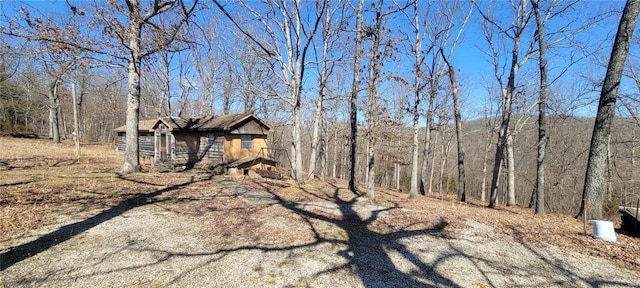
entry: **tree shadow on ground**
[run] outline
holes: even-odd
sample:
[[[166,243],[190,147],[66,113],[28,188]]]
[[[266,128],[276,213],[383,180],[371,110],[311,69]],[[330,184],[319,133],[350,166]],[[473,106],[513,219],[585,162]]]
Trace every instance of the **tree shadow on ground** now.
[[[101,271],[101,275],[161,265],[172,259],[188,257],[193,258],[191,267],[172,276],[171,280],[164,284],[169,285],[178,283],[193,272],[208,265],[212,265],[223,258],[233,256],[235,252],[248,251],[277,252],[287,251],[292,252],[297,249],[312,248],[325,243],[338,244],[339,250],[336,255],[346,260],[315,273],[311,278],[343,271],[356,276],[364,287],[429,287],[436,286],[459,287],[458,285],[435,269],[440,263],[458,255],[442,254],[428,263],[402,241],[415,236],[426,236],[439,237],[450,223],[442,219],[437,223],[427,228],[416,230],[409,229],[414,223],[390,232],[377,231],[370,225],[384,213],[398,208],[396,207],[375,208],[363,214],[359,202],[363,199],[355,197],[340,197],[339,187],[334,186],[334,194],[318,197],[336,205],[335,216],[311,210],[307,203],[287,201],[276,194],[272,186],[264,185],[260,190],[271,195],[276,204],[255,204],[267,207],[273,205],[282,206],[302,219],[314,235],[314,239],[308,242],[277,247],[267,244],[250,244],[193,253],[145,247],[144,243],[128,243],[119,251],[112,251],[107,255],[102,255],[104,260],[125,250],[140,253],[151,253],[158,256],[152,262],[138,263]],[[15,264],[68,240],[83,232],[139,206],[155,203],[153,198],[167,192],[196,183],[193,179],[182,184],[168,187],[146,194],[136,195],[101,213],[85,220],[62,227],[55,231],[28,243],[19,246],[1,255],[1,272]],[[320,232],[316,225],[321,222],[334,226],[346,232],[346,237],[335,238]],[[56,279],[38,277],[22,280],[32,284],[45,284]],[[395,266],[399,256],[406,264],[403,269]],[[95,273],[72,276],[77,279],[97,276]],[[244,185],[240,185],[244,189],[257,189]],[[424,242],[426,250],[430,243]],[[206,257],[201,262],[200,257]]]
[[[261,185],[264,190],[273,195],[280,205],[304,218],[314,231],[316,244],[327,242],[346,244],[346,248],[337,254],[345,259],[347,263],[321,272],[316,275],[342,270],[350,271],[359,277],[365,287],[430,287],[434,285],[444,285],[448,287],[458,287],[458,285],[438,272],[435,268],[441,262],[453,255],[444,255],[430,264],[422,260],[420,256],[410,250],[401,240],[409,237],[424,235],[439,236],[449,224],[443,219],[432,227],[416,230],[403,229],[386,233],[373,230],[370,226],[382,213],[398,208],[396,207],[387,207],[374,210],[368,216],[363,216],[357,211],[356,204],[359,198],[353,197],[347,200],[341,198],[339,192],[340,188],[332,184],[334,191],[333,199],[327,199],[337,204],[340,215],[334,218],[307,210],[300,207],[299,203],[286,201],[275,193],[270,186]],[[314,229],[311,219],[318,220],[335,225],[347,233],[346,240],[328,239]],[[390,255],[391,251],[395,251],[415,267],[409,271],[401,271],[396,265]],[[424,243],[427,247],[430,243]]]
[[[34,285],[39,284],[45,285],[56,278],[86,279],[99,275],[119,275],[113,273],[171,264],[171,259],[188,258],[190,266],[179,270],[162,285],[174,285],[190,277],[191,273],[203,269],[227,257],[233,257],[235,252],[257,251],[262,252],[293,252],[297,249],[311,248],[328,243],[339,245],[336,255],[346,260],[313,274],[311,278],[323,275],[333,276],[333,272],[344,271],[356,276],[364,287],[428,287],[435,286],[460,287],[452,279],[443,274],[440,265],[455,257],[462,257],[471,263],[489,286],[508,285],[502,282],[494,282],[493,272],[509,278],[508,274],[512,273],[518,277],[544,276],[534,274],[526,262],[513,267],[493,255],[471,255],[451,241],[445,241],[448,248],[444,253],[438,248],[429,249],[444,240],[438,238],[448,238],[446,229],[451,225],[443,219],[431,226],[421,229],[412,229],[414,223],[388,231],[383,231],[376,226],[376,221],[384,218],[384,214],[400,208],[396,206],[380,207],[371,205],[361,198],[341,195],[339,186],[333,186],[333,193],[328,191],[323,195],[313,195],[321,202],[332,208],[331,213],[321,209],[323,204],[316,205],[306,201],[289,201],[280,197],[276,190],[282,187],[256,183],[261,188],[254,188],[236,183],[226,183],[228,188],[254,189],[268,195],[275,201],[269,205],[255,199],[247,208],[281,206],[301,218],[313,234],[314,238],[304,243],[275,246],[269,243],[262,244],[258,242],[245,245],[228,243],[210,250],[188,252],[178,248],[151,248],[142,241],[133,240],[120,248],[102,256],[97,263],[79,265],[98,265],[123,251],[134,253],[150,253],[154,255],[153,260],[142,263],[128,263],[124,266],[78,275],[58,275],[29,279],[25,283]],[[81,233],[136,207],[160,202],[157,196],[203,180],[193,179],[189,181],[145,194],[136,195],[103,212],[88,219],[62,227],[55,231],[0,255],[1,272],[19,262],[72,238]],[[587,283],[595,287],[609,284],[626,285],[622,283],[594,278],[585,279],[564,266],[560,266],[547,256],[543,255],[525,243],[520,243],[541,259],[547,266],[566,274],[567,280],[554,280],[543,282],[544,285],[571,285],[577,283]],[[336,238],[321,232],[317,223],[329,224],[344,231],[347,236]],[[475,241],[464,239],[454,241],[471,241],[473,245],[483,245],[494,240]],[[413,241],[423,241],[417,252]],[[185,197],[185,201],[197,201],[202,199]],[[226,178],[215,182],[219,184],[230,180]],[[437,254],[433,257],[428,257],[432,250]],[[400,260],[406,265],[397,265]]]
[[[0,254],[0,272],[5,270],[17,263],[36,255],[70,239],[98,225],[122,214],[136,207],[154,203],[153,198],[168,192],[185,187],[200,181],[204,181],[211,178],[196,180],[192,176],[190,180],[180,184],[171,186],[148,193],[140,193],[132,194],[127,198],[121,201],[116,205],[82,221],[62,226],[54,231],[41,236],[34,240],[11,248],[6,252]],[[121,179],[143,184],[155,185],[156,184],[144,182],[119,175]]]

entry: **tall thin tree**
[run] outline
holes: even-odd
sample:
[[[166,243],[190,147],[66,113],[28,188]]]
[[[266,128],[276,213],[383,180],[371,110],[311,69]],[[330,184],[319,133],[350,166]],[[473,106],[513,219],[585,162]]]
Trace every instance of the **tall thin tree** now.
[[[464,164],[465,156],[463,145],[463,135],[461,113],[459,91],[454,67],[446,57],[442,49],[440,51],[447,66],[454,104],[454,115],[456,131],[457,147],[457,152],[458,182],[457,189],[459,201],[466,202],[466,191],[465,168]]]
[[[538,136],[536,169],[536,195],[535,214],[545,215],[545,191],[544,187],[545,183],[545,168],[544,163],[548,134],[547,135],[546,117],[547,95],[548,84],[547,79],[547,68],[546,45],[544,34],[544,22],[541,15],[538,0],[532,0],[532,4],[537,26],[536,36],[539,48],[539,65],[540,81],[538,107]]]
[[[357,194],[358,192],[356,180],[357,142],[357,107],[358,95],[360,88],[360,65],[362,55],[363,27],[363,12],[364,0],[359,0],[356,12],[356,28],[355,47],[353,63],[353,77],[349,100],[350,129],[349,146],[349,162],[348,166],[349,172],[349,190]]]

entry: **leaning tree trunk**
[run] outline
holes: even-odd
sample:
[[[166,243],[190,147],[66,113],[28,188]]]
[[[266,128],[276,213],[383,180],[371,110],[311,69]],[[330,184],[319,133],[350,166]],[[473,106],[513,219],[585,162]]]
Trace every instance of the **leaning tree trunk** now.
[[[489,205],[490,209],[495,207],[498,194],[499,178],[506,148],[508,131],[511,118],[513,100],[516,87],[515,79],[519,69],[529,57],[531,48],[522,59],[519,59],[520,55],[521,38],[528,22],[528,13],[524,12],[527,10],[527,0],[521,0],[518,8],[516,24],[508,30],[513,31],[514,35],[506,35],[513,41],[513,45],[511,53],[511,60],[506,87],[502,86],[503,108],[502,107],[501,124],[498,133],[498,139],[495,156],[490,194]],[[500,78],[501,73],[498,73],[499,67],[494,66],[496,77]]]
[[[578,217],[587,212],[587,216],[592,219],[602,219],[602,207],[605,172],[606,171],[607,145],[613,119],[615,115],[615,106],[624,66],[628,53],[630,44],[640,10],[640,0],[628,0],[626,4],[620,21],[609,62],[601,93],[592,136],[583,193],[583,199],[588,199],[588,206],[585,212],[584,201],[581,206]]]
[[[442,56],[448,68],[448,71],[454,104],[454,114],[456,129],[458,168],[458,184],[457,189],[459,201],[466,202],[466,197],[465,174],[464,163],[465,153],[463,147],[463,135],[461,113],[459,95],[455,70],[452,64],[450,63],[442,50],[440,50]]]
[[[505,149],[507,145],[507,139],[512,110],[513,94],[515,90],[515,75],[517,74],[518,66],[518,59],[520,43],[520,39],[518,36],[514,41],[514,47],[512,51],[512,61],[507,86],[503,91],[503,109],[500,128],[498,135],[498,141],[496,147],[496,151],[493,170],[489,207],[494,209],[498,195],[499,179],[504,158]]]

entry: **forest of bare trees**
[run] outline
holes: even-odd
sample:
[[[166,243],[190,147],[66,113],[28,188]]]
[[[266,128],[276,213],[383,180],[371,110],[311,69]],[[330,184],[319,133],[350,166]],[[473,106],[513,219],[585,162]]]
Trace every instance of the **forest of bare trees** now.
[[[583,194],[603,208],[588,214],[592,218],[611,217],[619,205],[632,205],[640,196],[640,188],[635,171],[640,153],[635,144],[640,142],[640,90],[638,34],[633,34],[637,14],[623,17],[624,2],[514,0],[504,1],[412,1],[247,0],[229,1],[111,0],[104,3],[89,1],[62,1],[52,5],[42,2],[1,2],[0,27],[0,130],[1,134],[36,135],[58,142],[72,139],[74,107],[78,111],[80,143],[114,143],[114,128],[127,124],[127,150],[122,172],[138,172],[137,120],[165,116],[188,117],[253,112],[277,128],[270,138],[271,147],[288,150],[288,158],[277,159],[301,186],[308,179],[334,177],[351,181],[350,189],[375,200],[375,187],[398,189],[413,197],[454,195],[459,200],[477,199],[489,206],[515,205],[532,207],[539,214],[554,212],[574,214],[581,209]],[[599,134],[599,169],[602,181],[593,192],[587,174],[598,100],[609,103],[615,99],[610,107],[610,135]],[[614,58],[620,33],[628,36],[628,56],[617,64],[621,80],[604,80]],[[76,108],[72,103],[72,85],[77,97]],[[636,10],[637,0],[626,4]],[[604,93],[615,87],[615,96]]]

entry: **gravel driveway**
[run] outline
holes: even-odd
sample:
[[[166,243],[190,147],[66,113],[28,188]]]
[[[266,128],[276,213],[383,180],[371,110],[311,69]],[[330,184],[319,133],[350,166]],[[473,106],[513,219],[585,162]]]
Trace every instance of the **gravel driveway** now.
[[[230,196],[175,199],[171,201],[131,201],[105,211],[94,211],[92,217],[64,218],[59,225],[46,227],[23,236],[0,242],[0,287],[38,286],[57,287],[422,287],[555,287],[640,287],[640,278],[636,271],[624,270],[603,259],[565,251],[551,245],[529,245],[494,231],[492,227],[470,220],[464,220],[459,227],[451,227],[445,219],[436,220],[432,225],[418,229],[390,229],[372,228],[372,220],[393,223],[395,217],[419,212],[404,208],[400,214],[391,214],[389,209],[361,199],[349,202],[312,201],[308,202],[285,202],[264,191],[235,183],[219,183],[221,188],[231,190]]]

